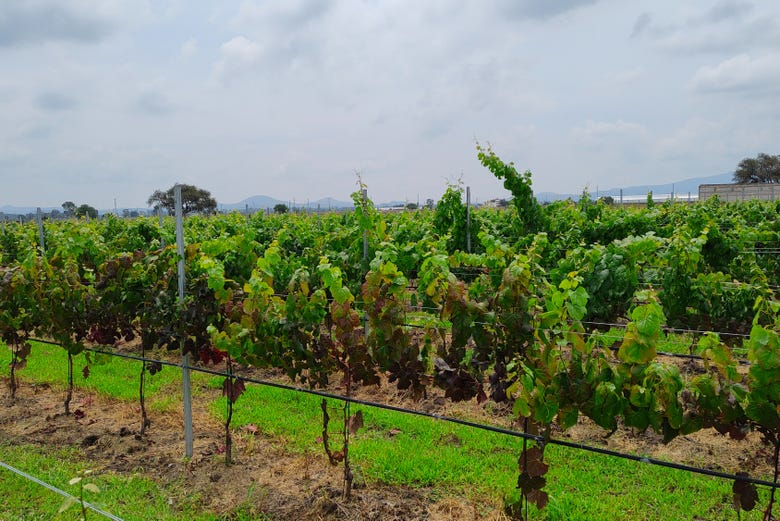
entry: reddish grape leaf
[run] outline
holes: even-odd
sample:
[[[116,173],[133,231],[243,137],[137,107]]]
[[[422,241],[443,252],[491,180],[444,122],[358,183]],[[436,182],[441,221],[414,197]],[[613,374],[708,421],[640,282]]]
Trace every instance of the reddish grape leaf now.
[[[540,460],[533,460],[529,459],[527,464],[524,470],[532,477],[539,477],[545,475],[549,469],[549,465],[544,463]]]
[[[539,510],[544,509],[549,502],[549,497],[548,493],[542,490],[537,489],[532,491],[527,494],[527,499],[530,503],[534,503]]]
[[[480,385],[477,395],[477,404],[481,404],[487,401],[489,399],[488,398],[483,388]]]
[[[362,411],[358,411],[350,417],[348,424],[348,429],[351,434],[356,434],[359,429],[363,427],[364,424],[363,419]]]
[[[740,480],[735,480],[732,487],[734,505],[737,509],[741,509],[747,511],[751,511],[755,507],[758,500],[758,496],[757,489],[755,484]],[[749,477],[749,474],[745,472],[737,472],[736,475],[740,477]]]
[[[90,370],[89,366],[84,366],[84,368],[82,370],[82,374],[84,379],[88,379],[90,374]]]
[[[162,366],[161,362],[148,362],[146,366],[146,368],[150,375],[154,375],[162,370]]]
[[[245,382],[242,380],[236,380],[234,381],[230,378],[226,378],[223,383],[222,395],[227,397],[230,401],[230,402],[235,403],[245,390]]]
[[[86,415],[83,410],[78,409],[73,413],[74,419],[79,420],[83,419]]]
[[[750,428],[746,425],[739,425],[735,423],[730,423],[728,431],[729,437],[735,440],[742,440],[746,438]]]
[[[546,484],[546,479],[540,476],[535,477],[531,477],[527,472],[524,472],[519,475],[517,488],[521,490],[522,493],[527,494],[534,490],[539,490],[543,488]]]
[[[339,462],[343,460],[344,459],[344,455],[343,451],[336,451],[332,453],[332,460]]]
[[[26,360],[27,356],[31,353],[31,344],[28,342],[23,342],[20,347],[16,353],[16,357],[20,360]]]

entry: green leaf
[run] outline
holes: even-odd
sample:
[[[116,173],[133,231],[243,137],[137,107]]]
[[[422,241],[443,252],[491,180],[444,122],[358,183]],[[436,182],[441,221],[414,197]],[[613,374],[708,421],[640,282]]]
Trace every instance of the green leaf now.
[[[343,304],[349,302],[353,300],[353,297],[351,293],[348,288],[344,287],[336,288],[331,290],[335,301],[339,304]]]
[[[632,405],[636,407],[649,407],[652,399],[652,394],[646,388],[636,384],[631,387],[630,396],[629,400]]]
[[[655,359],[657,353],[655,345],[648,345],[644,343],[638,338],[637,331],[637,326],[633,323],[629,323],[626,330],[622,343],[618,351],[618,358],[622,361],[631,364],[645,364]]]
[[[574,291],[570,295],[570,299],[572,304],[578,311],[579,316],[572,316],[576,320],[581,320],[585,313],[587,309],[587,305],[589,297],[587,292],[584,287],[580,286]]]
[[[650,337],[658,335],[664,318],[660,307],[656,304],[646,304],[635,308],[631,315],[633,321],[636,325],[636,329],[639,334],[646,337]]]
[[[752,327],[750,336],[748,356],[751,361],[758,364],[762,369],[771,370],[780,369],[780,341],[777,334],[758,325]]]
[[[515,416],[522,417],[526,418],[531,416],[531,411],[530,406],[527,400],[523,397],[519,397],[515,399],[513,407],[513,412]]]
[[[552,423],[553,420],[559,409],[559,405],[554,395],[547,395],[542,403],[540,403],[534,412],[533,418],[539,422],[546,425]]]
[[[575,407],[569,407],[560,410],[558,414],[558,419],[560,426],[563,430],[567,430],[577,424],[578,419],[579,415],[579,410]]]
[[[745,410],[746,415],[752,420],[762,426],[772,430],[777,429],[780,425],[780,417],[776,406],[764,400],[758,400],[748,404]]]

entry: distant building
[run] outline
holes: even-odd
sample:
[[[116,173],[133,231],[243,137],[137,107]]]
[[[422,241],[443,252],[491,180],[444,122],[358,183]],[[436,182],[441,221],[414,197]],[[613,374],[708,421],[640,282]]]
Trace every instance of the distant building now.
[[[703,201],[715,195],[717,195],[720,200],[728,202],[735,201],[758,200],[770,200],[772,201],[780,199],[780,184],[772,183],[747,183],[743,184],[705,184],[699,185],[699,200]]]
[[[508,205],[508,201],[505,199],[491,199],[484,202],[481,206],[485,208],[506,208]]]

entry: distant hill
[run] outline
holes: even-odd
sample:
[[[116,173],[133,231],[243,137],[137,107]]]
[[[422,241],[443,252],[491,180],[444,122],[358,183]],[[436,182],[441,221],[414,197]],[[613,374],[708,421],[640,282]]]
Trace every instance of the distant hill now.
[[[8,219],[12,219],[18,216],[22,216],[35,215],[37,212],[37,207],[19,207],[15,206],[5,205],[0,207],[0,215]],[[151,210],[147,208],[119,208],[118,212],[121,216],[122,211],[135,212],[145,216]],[[41,207],[42,213],[47,214],[53,211],[62,212],[62,207],[52,207]],[[111,214],[115,213],[115,209],[98,209],[99,215]]]
[[[36,207],[20,207],[5,205],[0,207],[0,213],[1,213],[8,217],[20,215],[34,214],[38,211]],[[57,210],[61,211],[63,209],[60,207],[41,207],[42,212],[47,213],[53,210]]]
[[[352,207],[354,203],[341,201],[331,198],[325,198],[313,201],[294,201],[288,200],[284,201],[263,195],[255,195],[242,200],[236,203],[228,204],[218,204],[218,208],[223,211],[238,210],[244,210],[248,208],[251,210],[261,210],[272,209],[278,204],[283,204],[291,208],[307,208],[312,211],[316,210],[318,207],[322,210],[346,208]]]
[[[281,200],[263,195],[255,195],[231,204],[218,204],[218,209],[222,211],[241,210],[262,210],[273,209],[276,204],[284,204],[291,208],[307,208],[311,211],[316,211],[318,207],[322,210],[352,208],[354,203],[337,200],[332,198],[325,198],[312,201],[299,201]],[[689,193],[697,196],[699,184],[728,184],[732,182],[733,173],[725,173],[713,176],[693,178],[677,182],[657,185],[641,185],[622,188],[623,197],[631,197],[646,196],[649,191],[659,195],[674,193],[682,199]],[[540,192],[535,194],[539,202],[548,202],[569,199],[579,200],[581,193],[564,193]],[[6,205],[0,207],[0,213],[8,219],[20,215],[36,214],[36,207],[21,207]],[[611,196],[616,199],[621,195],[620,187],[596,192],[594,188],[590,187],[592,197]],[[375,202],[376,206],[380,208],[403,206],[401,201]],[[42,207],[43,213],[48,213],[54,210],[62,211],[61,207]],[[113,213],[113,209],[99,209],[100,214]],[[146,208],[129,209],[143,214],[147,212]]]
[[[731,172],[712,176],[693,178],[677,182],[657,185],[641,185],[626,187],[622,187],[622,195],[625,197],[638,196],[646,196],[651,191],[655,194],[669,194],[674,193],[682,197],[686,196],[689,192],[692,196],[698,196],[698,189],[700,184],[731,184],[733,176]],[[561,194],[549,192],[542,192],[535,195],[540,202],[549,202],[559,200],[571,199],[578,200],[582,193],[570,194]],[[612,196],[614,198],[618,198],[621,194],[621,188],[614,188],[606,190],[599,190],[597,194],[594,188],[590,187],[592,197]]]

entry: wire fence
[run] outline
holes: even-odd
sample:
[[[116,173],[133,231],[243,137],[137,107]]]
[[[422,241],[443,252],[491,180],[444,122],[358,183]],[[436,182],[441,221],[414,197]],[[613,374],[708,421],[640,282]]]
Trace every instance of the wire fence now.
[[[735,474],[668,461],[641,455],[631,454],[577,442],[555,438],[547,438],[525,432],[444,415],[355,398],[321,390],[308,388],[261,379],[194,365],[190,365],[189,370],[225,378],[230,377],[247,383],[289,391],[307,394],[348,403],[451,423],[479,430],[491,432],[526,440],[595,453],[611,457],[664,467],[706,476],[754,484],[775,489],[780,488],[779,483],[763,479],[755,478],[740,474]],[[93,353],[147,363],[152,363],[175,368],[183,368],[180,363],[107,350],[95,347],[88,347],[84,349]],[[59,343],[41,339],[30,339],[36,342],[61,347]]]

